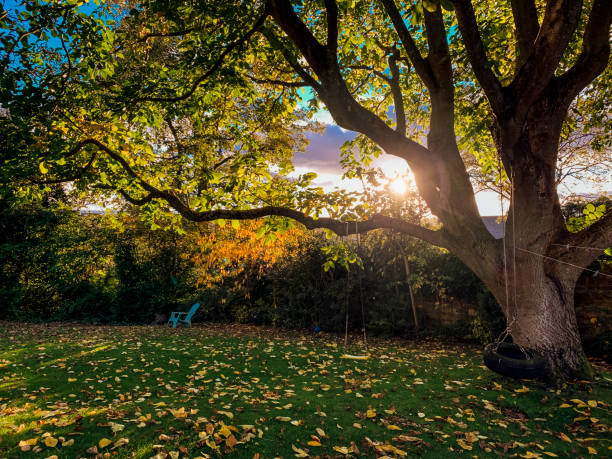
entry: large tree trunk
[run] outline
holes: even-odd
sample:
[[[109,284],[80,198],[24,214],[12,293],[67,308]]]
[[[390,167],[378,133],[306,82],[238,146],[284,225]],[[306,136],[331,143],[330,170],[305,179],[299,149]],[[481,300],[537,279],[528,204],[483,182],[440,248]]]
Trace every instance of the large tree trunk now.
[[[574,297],[575,279],[557,273],[554,267],[540,257],[517,255],[516,276],[512,276],[512,262],[508,262],[509,278],[507,295],[505,284],[497,284],[494,293],[506,315],[509,331],[513,341],[527,349],[533,349],[547,361],[547,373],[544,377],[552,382],[560,382],[567,378],[579,377],[583,378],[591,376],[591,370],[583,350],[574,308]]]

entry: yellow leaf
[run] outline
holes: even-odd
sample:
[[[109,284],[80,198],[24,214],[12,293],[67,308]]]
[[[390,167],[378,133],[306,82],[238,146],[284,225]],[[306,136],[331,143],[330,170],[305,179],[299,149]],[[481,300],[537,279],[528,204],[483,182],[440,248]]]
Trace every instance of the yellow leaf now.
[[[222,414],[229,418],[229,419],[233,419],[234,418],[234,414],[230,412],[224,411],[217,411],[218,414]]]
[[[73,445],[75,441],[74,439],[70,439],[63,442],[62,443],[62,447],[68,447]]]
[[[554,453],[551,452],[543,451],[543,455],[544,454],[551,457],[558,457],[558,455]]]
[[[522,388],[513,390],[516,393],[527,393],[531,390],[529,388],[523,385]]]
[[[278,416],[274,419],[284,422],[288,422],[292,420],[291,419],[290,417],[282,416]]]
[[[538,453],[534,453],[530,451],[526,451],[525,454],[521,454],[520,457],[531,459],[536,458],[538,458],[542,456]]]
[[[390,424],[388,424],[387,427],[388,430],[402,430],[402,428],[396,425]]]
[[[335,446],[334,445],[333,450],[342,454],[348,455],[350,452],[348,448],[343,446]]]
[[[375,409],[368,409],[366,413],[367,418],[372,418],[376,417],[377,414]]]
[[[589,453],[595,455],[599,454],[598,453],[596,449],[592,447],[588,446],[590,447],[587,448]]]
[[[219,429],[218,433],[224,437],[228,437],[231,433],[230,429],[225,425],[224,425]]]
[[[42,174],[46,174],[48,172],[48,168],[45,166],[44,162],[41,162],[39,165],[39,169]]]
[[[419,412],[417,414],[419,418],[423,418],[425,417],[425,413]]]
[[[310,446],[322,446],[320,442],[319,441],[311,440],[310,442],[309,440],[307,444]]]
[[[44,441],[45,445],[49,447],[54,447],[57,445],[58,441],[56,438],[49,436],[44,439]]]
[[[315,429],[317,433],[320,437],[327,437],[327,436],[323,429],[322,429],[318,427]]]
[[[353,427],[358,428],[356,429],[361,429],[362,427],[360,423],[355,422],[354,424],[353,422]]]
[[[98,445],[100,448],[104,448],[111,444],[112,442],[112,441],[106,438],[103,438],[99,441]]]
[[[578,399],[571,399],[570,401],[575,404],[579,406],[579,407],[586,406],[586,405],[582,400]]]
[[[560,408],[569,408],[572,406],[566,403],[562,403],[560,406]]]
[[[25,446],[34,446],[37,442],[37,438],[30,438],[32,439],[24,440],[20,441],[19,444],[20,447]]]
[[[564,441],[571,443],[573,441],[564,433],[560,433],[558,437]]]
[[[75,382],[78,380],[75,378],[68,378],[68,382]]]
[[[590,407],[597,407],[597,401],[593,400],[590,400],[587,402]]]
[[[303,458],[308,457],[308,454],[302,449],[298,448],[292,444],[292,450],[296,452],[295,456],[299,458]]]
[[[169,409],[170,413],[177,419],[186,418],[187,414],[184,407],[181,407],[181,408],[177,410]]]
[[[468,443],[461,439],[457,439],[457,443],[458,443],[460,447],[466,450],[472,450],[472,445]]]

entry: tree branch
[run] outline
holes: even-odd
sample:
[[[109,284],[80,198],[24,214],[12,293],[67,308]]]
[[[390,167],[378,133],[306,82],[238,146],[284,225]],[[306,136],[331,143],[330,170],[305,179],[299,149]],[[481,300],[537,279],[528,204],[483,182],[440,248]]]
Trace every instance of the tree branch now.
[[[503,92],[501,84],[489,66],[485,48],[481,38],[471,0],[454,0],[455,11],[460,32],[466,47],[470,62],[476,76],[486,95],[490,105],[493,111],[497,116],[501,115],[504,107]]]
[[[390,84],[393,96],[395,113],[396,113],[396,131],[402,135],[406,135],[406,118],[403,97],[400,85],[400,74],[397,62],[399,55],[398,50],[394,48],[392,53],[388,60],[391,76],[388,82]]]
[[[516,67],[517,71],[527,59],[532,51],[532,47],[535,41],[539,31],[538,15],[534,0],[511,0],[512,11],[515,25],[515,35],[518,45],[518,57],[516,63]]]
[[[567,46],[578,24],[582,7],[582,0],[549,0],[547,4],[545,14],[537,37],[527,59],[507,89],[509,100],[514,108],[512,115],[515,119],[518,125],[522,125],[523,120],[533,103],[542,93],[551,81]]]
[[[604,71],[608,63],[610,55],[610,48],[609,33],[612,20],[612,9],[608,0],[595,0],[589,18],[584,34],[582,50],[576,63],[566,73],[559,77],[557,83],[560,93],[564,99],[564,103],[568,103],[577,96],[579,92]]]
[[[406,52],[417,74],[427,88],[431,90],[436,84],[432,69],[428,63],[422,56],[410,34],[396,5],[395,0],[380,0],[387,14],[390,18]]]
[[[241,220],[261,218],[267,216],[281,216],[291,218],[303,224],[307,229],[326,228],[331,230],[340,235],[362,233],[375,229],[387,228],[406,233],[430,243],[443,247],[447,245],[446,236],[444,230],[432,230],[395,218],[380,215],[376,215],[366,220],[359,222],[345,222],[330,218],[323,218],[315,219],[299,211],[282,207],[272,206],[250,209],[219,209],[201,212],[193,210],[172,191],[158,189],[141,178],[130,166],[124,158],[96,139],[87,139],[87,144],[95,145],[120,164],[129,176],[135,179],[148,194],[143,198],[139,199],[131,197],[125,190],[119,190],[120,194],[130,202],[139,205],[149,202],[155,199],[161,199],[165,201],[182,216],[190,221],[199,222],[221,219]]]
[[[583,248],[587,247],[595,249],[599,248],[603,251],[608,247],[612,246],[612,209],[608,209],[605,215],[588,227],[577,233],[573,233],[565,232],[565,237],[556,240],[550,255],[565,262],[580,266],[585,267],[595,260],[601,253],[596,250],[588,250]]]
[[[338,8],[336,0],[325,0],[324,2],[326,7],[327,21],[327,42],[326,47],[328,51],[331,55],[336,56],[337,52],[338,44]]]
[[[388,153],[410,161],[419,168],[426,168],[428,152],[426,148],[414,141],[396,132],[377,116],[358,103],[350,93],[342,77],[336,59],[328,59],[326,48],[320,44],[308,28],[295,12],[290,2],[286,0],[269,0],[271,14],[276,22],[298,48],[308,63],[310,67],[320,79],[321,83],[315,88],[338,125],[347,129],[363,133],[376,142]]]

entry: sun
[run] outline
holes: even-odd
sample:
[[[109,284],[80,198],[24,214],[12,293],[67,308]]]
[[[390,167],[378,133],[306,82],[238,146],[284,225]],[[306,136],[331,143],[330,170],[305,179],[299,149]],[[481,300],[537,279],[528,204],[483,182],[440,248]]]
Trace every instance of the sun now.
[[[398,195],[402,195],[406,193],[407,189],[407,184],[405,178],[400,176],[397,176],[391,180],[388,184],[389,190],[394,194]]]

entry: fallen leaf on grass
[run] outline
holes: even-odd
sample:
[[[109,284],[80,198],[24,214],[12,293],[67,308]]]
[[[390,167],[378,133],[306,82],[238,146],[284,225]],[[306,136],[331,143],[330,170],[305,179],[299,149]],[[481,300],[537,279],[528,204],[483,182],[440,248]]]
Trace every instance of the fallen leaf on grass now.
[[[57,445],[58,441],[59,440],[53,437],[49,436],[43,440],[46,446],[49,447],[54,447]]]
[[[112,441],[106,438],[103,438],[99,441],[98,445],[100,448],[104,448],[111,444],[112,442]]]

